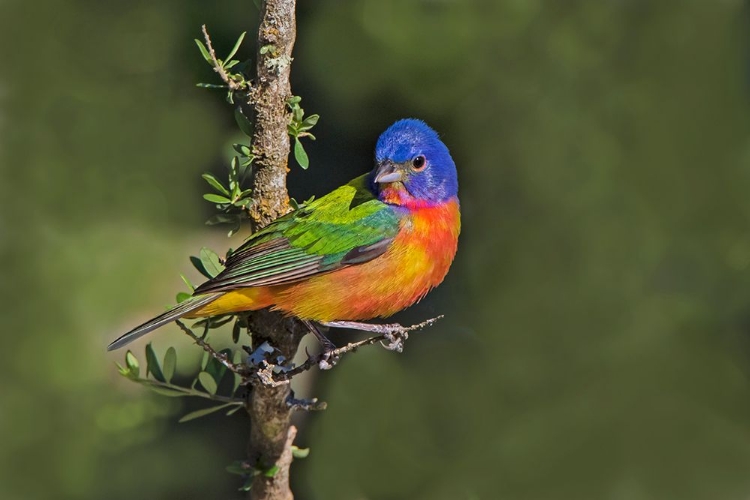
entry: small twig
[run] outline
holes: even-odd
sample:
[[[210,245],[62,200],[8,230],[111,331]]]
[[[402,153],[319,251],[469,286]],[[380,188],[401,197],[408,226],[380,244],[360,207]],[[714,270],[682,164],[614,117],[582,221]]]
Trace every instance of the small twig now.
[[[228,86],[233,91],[241,90],[242,86],[232,79],[227,73],[223,66],[219,62],[213,47],[205,23],[202,27],[205,42],[213,63],[213,69]]]
[[[135,381],[144,385],[162,388],[182,393],[188,396],[196,396],[211,400],[239,405],[244,405],[245,401],[244,399],[240,399],[211,394],[199,391],[189,389],[179,386],[154,380],[144,379],[139,379]]]
[[[278,373],[273,373],[273,364],[265,368],[270,374],[271,380],[268,384],[268,377],[261,377],[261,382],[268,385],[277,386],[286,383],[295,376],[323,363],[327,363],[331,359],[336,359],[349,352],[355,352],[358,348],[387,340],[390,344],[382,344],[387,349],[401,352],[404,340],[409,337],[407,333],[427,327],[443,317],[442,315],[405,328],[399,324],[376,324],[349,322],[332,322],[325,325],[340,328],[350,328],[364,331],[379,332],[381,334],[356,342],[350,343],[345,346],[313,356],[308,355],[308,359],[302,364],[294,368]]]
[[[176,324],[200,346],[215,359],[228,369],[244,378],[245,378],[246,373],[240,366],[236,365],[230,361],[226,354],[217,352],[202,338],[194,334],[191,329],[186,326],[179,320],[175,320]]]

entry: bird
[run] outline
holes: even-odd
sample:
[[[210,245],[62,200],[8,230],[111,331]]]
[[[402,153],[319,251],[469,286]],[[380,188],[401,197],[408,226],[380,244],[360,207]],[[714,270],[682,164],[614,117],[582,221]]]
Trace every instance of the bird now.
[[[435,131],[420,119],[406,118],[395,122],[380,135],[376,143],[374,168],[369,172],[277,219],[253,234],[226,258],[224,270],[196,288],[190,298],[117,338],[108,346],[108,350],[118,349],[164,325],[181,318],[200,318],[269,308],[297,318],[310,325],[342,321],[360,321],[388,317],[416,303],[443,281],[456,255],[461,225],[457,169],[448,149]]]

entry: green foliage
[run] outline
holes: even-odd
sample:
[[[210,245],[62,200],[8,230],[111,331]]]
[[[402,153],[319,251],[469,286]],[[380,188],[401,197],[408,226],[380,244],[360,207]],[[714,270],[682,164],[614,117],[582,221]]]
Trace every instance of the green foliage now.
[[[189,413],[180,418],[179,423],[190,421],[223,410],[228,410],[225,414],[230,415],[244,406],[245,400],[240,392],[244,391],[238,382],[239,376],[234,374],[230,391],[219,392],[228,370],[218,360],[205,354],[201,364],[202,368],[190,382],[184,385],[172,382],[177,368],[177,350],[171,346],[166,350],[161,363],[151,343],[145,346],[145,355],[147,363],[146,374],[144,378],[140,378],[140,365],[136,357],[131,351],[127,351],[125,358],[125,366],[117,364],[119,372],[122,376],[147,387],[157,394],[170,397],[193,396],[216,401],[222,404],[200,409]],[[234,359],[238,365],[242,359],[241,351],[237,350],[232,356],[232,350],[226,349],[220,352]]]
[[[211,217],[206,221],[206,225],[228,224],[232,226],[227,236],[232,236],[240,229],[242,221],[248,219],[248,209],[252,202],[252,190],[242,187],[251,169],[252,162],[255,157],[250,151],[249,146],[234,143],[233,147],[239,156],[233,157],[228,166],[228,179],[225,185],[211,174],[205,173],[201,176],[217,193],[207,193],[203,195],[204,199],[214,204],[219,212]]]
[[[288,126],[288,133],[294,140],[293,152],[296,162],[304,169],[309,168],[309,158],[300,139],[304,137],[308,137],[312,140],[316,139],[314,135],[309,132],[317,123],[320,115],[314,114],[304,118],[304,109],[300,107],[301,97],[297,96],[293,96],[287,100],[287,105],[291,112],[291,120]]]
[[[248,209],[251,203],[252,190],[243,185],[251,171],[255,156],[250,147],[244,144],[234,144],[233,147],[237,154],[229,162],[227,182],[223,182],[210,173],[205,173],[201,176],[215,192],[203,194],[205,200],[214,204],[219,212],[206,221],[206,225],[227,224],[231,226],[228,232],[230,237],[240,229],[242,222],[248,218]],[[244,31],[237,40],[225,60],[212,57],[209,48],[201,41],[197,39],[195,41],[204,59],[220,74],[226,75],[229,83],[224,85],[198,84],[205,88],[228,88],[227,101],[231,104],[235,104],[235,94],[239,92],[244,96],[250,85],[243,71],[249,66],[250,61],[241,62],[233,58],[237,53],[246,34]],[[235,119],[240,130],[250,139],[253,135],[253,126],[243,112],[241,106],[237,105],[234,112]]]
[[[202,88],[217,89],[228,89],[226,98],[229,103],[234,103],[236,92],[246,92],[249,88],[250,84],[244,72],[252,62],[248,60],[243,62],[233,58],[237,53],[247,32],[243,32],[236,41],[233,47],[225,59],[214,58],[210,52],[209,48],[199,39],[194,40],[202,56],[207,63],[218,72],[225,74],[230,83],[218,84],[198,83],[197,86]]]
[[[245,477],[242,488],[241,486],[238,491],[248,491],[251,489],[253,478],[259,475],[262,475],[270,478],[275,476],[280,469],[276,464],[266,469],[261,468],[258,465],[252,466],[245,461],[236,461],[226,467],[227,472]]]

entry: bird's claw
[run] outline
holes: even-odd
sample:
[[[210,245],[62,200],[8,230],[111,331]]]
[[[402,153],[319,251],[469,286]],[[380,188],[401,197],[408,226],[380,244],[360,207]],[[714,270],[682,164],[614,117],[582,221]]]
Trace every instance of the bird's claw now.
[[[404,341],[408,339],[408,331],[404,330],[398,331],[388,332],[384,334],[385,339],[389,342],[380,341],[381,345],[386,349],[391,351],[395,351],[399,353],[403,352],[404,345]]]
[[[325,350],[321,355],[318,364],[319,369],[324,370],[328,370],[332,368],[336,365],[340,358],[336,353],[335,355],[335,349],[331,349],[329,350]]]

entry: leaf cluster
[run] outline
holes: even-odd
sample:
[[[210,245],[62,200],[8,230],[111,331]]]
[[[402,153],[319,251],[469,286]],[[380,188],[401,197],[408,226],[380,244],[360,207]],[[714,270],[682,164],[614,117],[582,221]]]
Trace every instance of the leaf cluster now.
[[[177,365],[177,350],[173,347],[169,347],[161,361],[156,354],[151,343],[146,345],[146,365],[145,376],[141,376],[140,363],[132,351],[127,351],[124,365],[117,364],[119,372],[122,376],[147,387],[158,394],[170,397],[194,396],[219,402],[221,404],[198,410],[184,415],[178,422],[185,422],[223,410],[227,410],[226,414],[231,415],[244,406],[246,400],[239,394],[242,380],[239,374],[232,373],[232,381],[228,380],[226,367],[205,352],[200,365],[201,369],[189,384],[184,385],[173,382]],[[237,364],[242,363],[242,350],[236,350],[233,355],[229,348],[220,352],[231,358]]]
[[[247,33],[243,32],[239,37],[228,55],[224,60],[216,58],[212,48],[210,44],[210,40],[206,39],[206,44],[199,39],[195,39],[195,43],[204,59],[216,72],[220,74],[225,82],[224,84],[197,83],[197,86],[202,88],[223,89],[228,89],[226,98],[229,103],[234,103],[235,96],[235,92],[240,91],[247,91],[250,87],[250,83],[246,75],[247,70],[252,66],[252,59],[241,61],[234,58]]]
[[[300,139],[304,137],[308,137],[312,140],[316,139],[314,135],[309,132],[317,123],[320,117],[316,114],[310,115],[304,118],[304,110],[300,105],[301,97],[297,96],[293,96],[287,100],[287,105],[291,112],[291,120],[287,127],[289,135],[294,139],[294,157],[298,164],[304,169],[309,168],[309,158]]]

